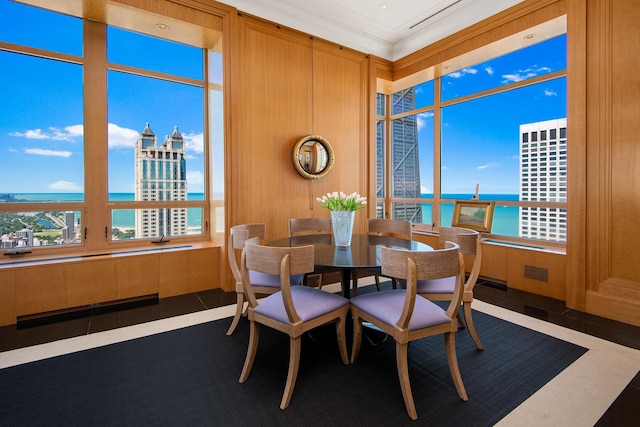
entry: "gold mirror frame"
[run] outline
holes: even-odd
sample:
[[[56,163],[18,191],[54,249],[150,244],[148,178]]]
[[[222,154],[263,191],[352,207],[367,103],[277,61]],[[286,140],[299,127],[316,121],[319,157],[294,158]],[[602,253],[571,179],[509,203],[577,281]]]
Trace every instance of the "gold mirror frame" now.
[[[292,154],[292,160],[295,168],[300,175],[308,179],[319,179],[328,173],[333,166],[335,158],[333,150],[330,144],[322,137],[318,135],[309,135],[302,138],[295,144]]]

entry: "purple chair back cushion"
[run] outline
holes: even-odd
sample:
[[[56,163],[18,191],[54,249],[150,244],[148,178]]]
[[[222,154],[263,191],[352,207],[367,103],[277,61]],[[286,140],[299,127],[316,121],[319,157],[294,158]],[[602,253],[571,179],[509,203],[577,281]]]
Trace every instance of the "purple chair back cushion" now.
[[[267,287],[280,288],[280,276],[276,275],[268,274],[250,270],[249,272],[249,276],[252,286],[262,286]],[[290,282],[292,286],[296,286],[301,284],[303,279],[304,275],[290,275]]]
[[[341,296],[317,289],[304,286],[291,287],[291,292],[295,308],[300,318],[304,322],[315,318],[349,304],[349,300]],[[290,323],[284,305],[280,291],[261,300],[253,312],[274,319],[283,323]]]
[[[455,288],[455,284],[456,276],[451,276],[453,277],[439,279],[427,280],[417,280],[417,294],[453,294]],[[402,279],[398,281],[401,288],[406,288],[406,280]]]
[[[405,289],[397,289],[360,295],[350,299],[352,305],[390,325],[393,325],[397,323],[401,315],[405,300]],[[452,322],[443,309],[436,304],[420,296],[417,296],[412,316],[409,323],[409,330],[414,330]]]

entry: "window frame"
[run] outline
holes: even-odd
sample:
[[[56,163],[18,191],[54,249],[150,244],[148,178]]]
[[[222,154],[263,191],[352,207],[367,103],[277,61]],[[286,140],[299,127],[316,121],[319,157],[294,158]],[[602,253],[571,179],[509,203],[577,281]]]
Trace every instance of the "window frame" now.
[[[112,239],[112,211],[121,209],[200,208],[202,215],[202,233],[170,237],[177,243],[210,241],[219,232],[220,224],[216,224],[215,218],[220,216],[219,210],[224,208],[224,200],[213,200],[211,177],[212,158],[210,128],[212,121],[210,115],[211,91],[223,92],[224,88],[220,82],[211,81],[209,54],[213,52],[222,54],[224,35],[221,22],[207,29],[219,32],[220,36],[215,42],[215,46],[200,46],[203,53],[202,81],[114,64],[107,62],[106,43],[107,24],[91,19],[83,19],[79,10],[77,18],[82,19],[83,55],[78,56],[0,41],[0,50],[18,54],[23,54],[76,64],[83,67],[84,90],[83,94],[84,156],[84,185],[82,202],[2,203],[0,209],[6,213],[76,211],[81,213],[81,232],[80,242],[76,244],[0,248],[0,252],[25,252],[19,259],[35,257],[47,259],[52,256],[80,254],[129,249],[133,247],[147,246],[160,236],[125,240]],[[139,75],[147,75],[172,81],[184,82],[203,88],[203,143],[204,179],[202,200],[170,201],[135,201],[125,202],[109,201],[108,193],[107,82],[107,72],[111,69]],[[224,12],[218,16],[216,8],[198,12],[219,20],[224,19]],[[11,257],[4,257],[0,264],[12,264],[18,259]],[[142,16],[157,16],[150,10],[136,10]],[[195,23],[185,23],[193,27],[199,25]],[[219,159],[220,166],[224,165],[224,159]],[[55,3],[50,6],[55,14],[55,7]],[[224,188],[224,182],[215,186]],[[226,123],[223,116],[218,122]],[[227,60],[222,58],[221,64],[226,64]],[[182,39],[175,42],[186,43]]]
[[[567,69],[560,70],[517,82],[484,90],[445,101],[441,101],[441,83],[443,70],[450,74],[446,62],[457,63],[457,57],[405,78],[406,81],[396,85],[379,77],[377,85],[378,90],[385,90],[384,94],[389,100],[392,94],[411,86],[415,87],[425,82],[428,77],[434,80],[434,100],[433,105],[426,105],[411,111],[407,111],[397,114],[386,114],[387,128],[391,127],[392,121],[410,115],[416,115],[432,110],[434,115],[433,179],[434,183],[433,198],[404,198],[394,197],[391,193],[389,179],[385,183],[385,197],[377,197],[376,202],[385,206],[385,213],[393,211],[389,208],[395,203],[410,203],[431,204],[432,209],[432,223],[414,224],[414,230],[426,232],[434,231],[441,226],[441,205],[452,205],[456,204],[456,199],[442,198],[440,173],[441,169],[441,113],[442,109],[448,106],[536,84],[567,77]],[[501,235],[488,233],[483,233],[487,238],[513,243],[531,245],[533,241],[545,246],[565,248],[566,244],[566,229],[565,233],[565,241],[542,240],[525,237]],[[536,208],[554,208],[567,210],[567,202],[526,202],[509,200],[493,199],[496,205],[502,206]],[[386,149],[385,158],[387,171],[393,168],[391,156],[391,136],[387,133]],[[488,55],[491,49],[479,48],[478,51],[486,50]],[[482,60],[490,60],[491,56]],[[556,34],[550,38],[560,35]]]

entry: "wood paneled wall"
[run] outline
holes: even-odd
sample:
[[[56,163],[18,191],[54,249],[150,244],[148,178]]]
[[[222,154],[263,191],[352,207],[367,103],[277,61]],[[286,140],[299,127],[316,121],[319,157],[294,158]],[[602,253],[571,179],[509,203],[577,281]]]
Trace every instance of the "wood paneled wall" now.
[[[231,146],[228,151],[230,196],[228,200],[229,226],[245,223],[262,222],[267,223],[267,240],[285,236],[288,232],[288,220],[293,217],[329,217],[329,212],[319,206],[315,198],[330,191],[358,192],[368,197],[368,140],[369,106],[368,102],[369,80],[369,59],[365,55],[247,15],[238,18],[238,47],[233,56],[240,64],[234,83],[237,93]],[[292,163],[292,149],[299,139],[310,134],[319,134],[332,145],[335,155],[335,165],[327,175],[317,180],[308,180],[298,175]],[[356,216],[356,231],[364,231],[366,212]]]
[[[569,190],[572,195],[568,217],[569,242],[568,247],[567,303],[570,307],[640,326],[640,248],[637,244],[640,240],[640,222],[637,217],[640,206],[640,169],[636,166],[640,161],[640,76],[637,71],[640,64],[640,57],[633,53],[640,51],[640,8],[635,0],[571,0],[569,13],[569,65],[571,72],[569,82],[568,138],[571,144],[569,148]]]

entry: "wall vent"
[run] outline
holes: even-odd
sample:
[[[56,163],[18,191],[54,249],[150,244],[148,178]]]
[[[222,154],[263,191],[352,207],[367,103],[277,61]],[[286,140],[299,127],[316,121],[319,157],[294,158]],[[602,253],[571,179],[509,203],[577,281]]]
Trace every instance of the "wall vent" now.
[[[548,269],[540,267],[531,266],[526,264],[524,267],[524,276],[527,278],[544,282],[548,282]]]

